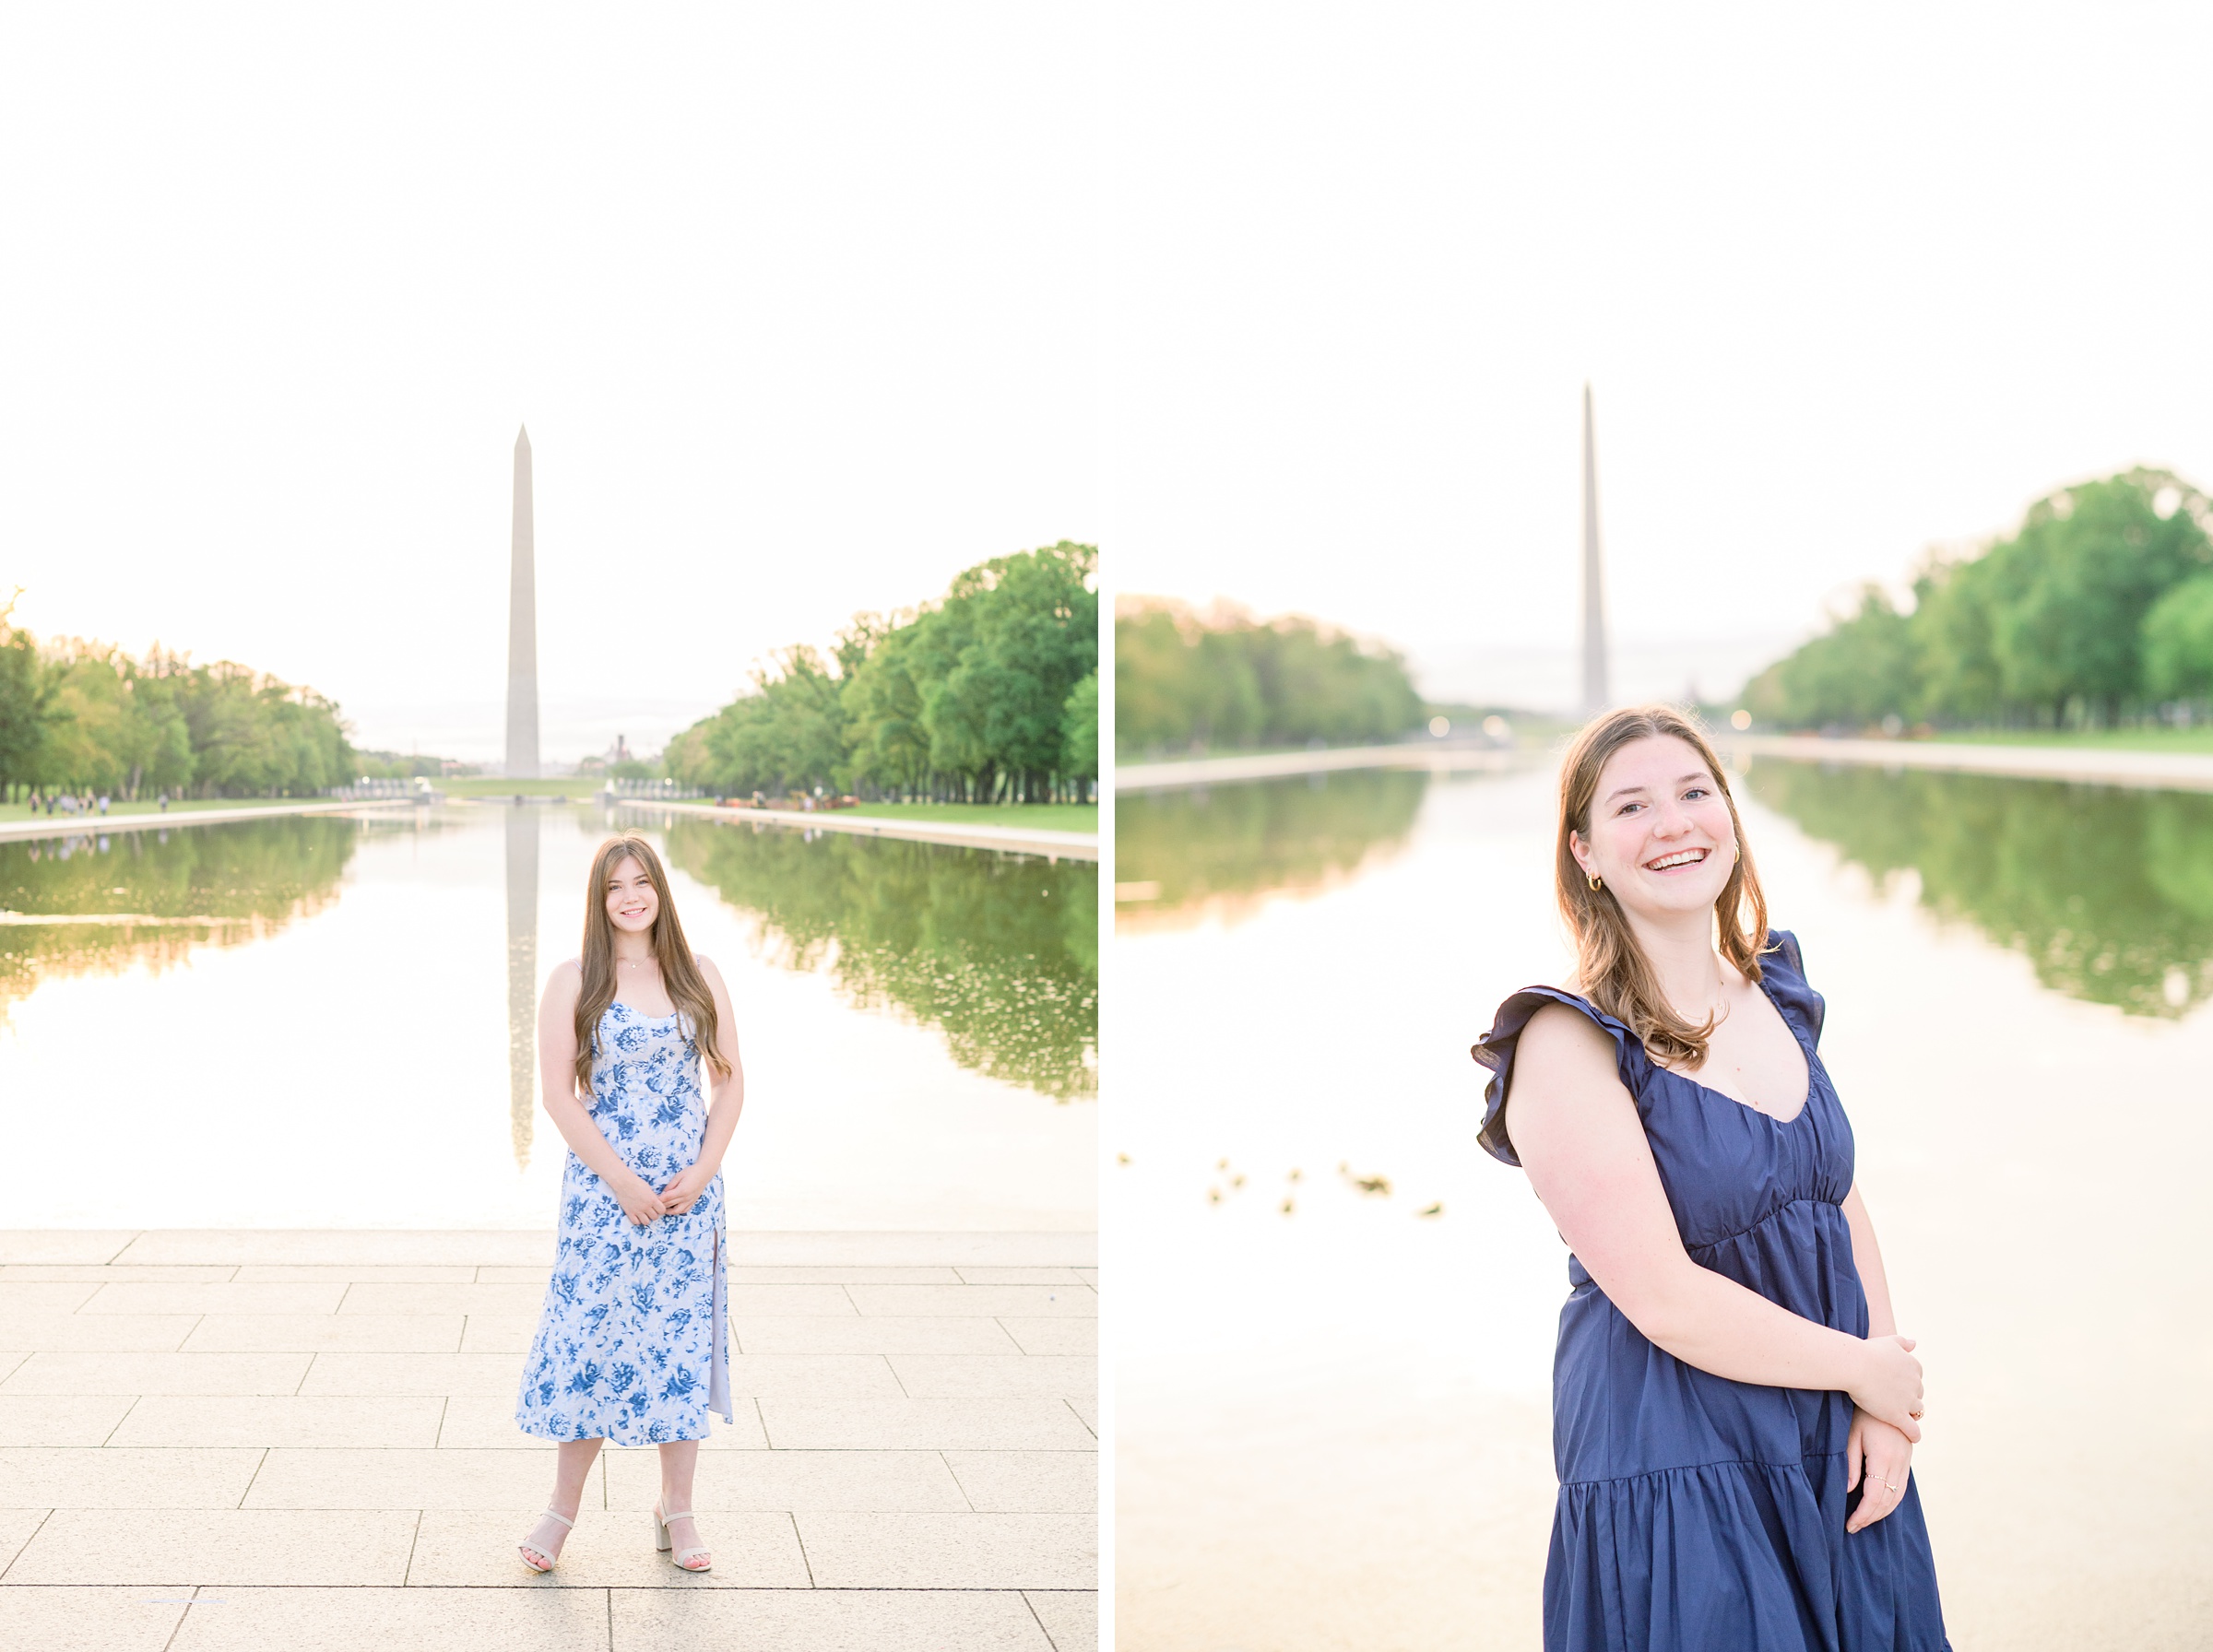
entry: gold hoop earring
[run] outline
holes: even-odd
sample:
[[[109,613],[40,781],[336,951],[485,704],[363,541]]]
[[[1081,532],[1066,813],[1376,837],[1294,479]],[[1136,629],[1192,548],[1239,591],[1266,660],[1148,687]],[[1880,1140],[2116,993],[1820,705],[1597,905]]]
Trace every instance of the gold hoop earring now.
[[[1591,891],[1600,891],[1603,886],[1602,879],[1595,874],[1587,874],[1588,885]]]

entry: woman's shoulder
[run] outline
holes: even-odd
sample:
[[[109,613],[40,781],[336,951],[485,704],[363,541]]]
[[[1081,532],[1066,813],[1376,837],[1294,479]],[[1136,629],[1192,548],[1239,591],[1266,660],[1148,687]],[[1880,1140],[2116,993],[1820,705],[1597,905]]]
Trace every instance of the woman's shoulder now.
[[[1759,957],[1761,980],[1778,1004],[1803,1022],[1809,1037],[1817,1043],[1825,1021],[1826,1005],[1824,997],[1807,981],[1802,946],[1794,931],[1769,929]]]
[[[581,994],[583,976],[581,960],[577,958],[569,958],[556,964],[547,977],[546,991],[550,994],[559,992],[574,997]]]
[[[1508,1164],[1520,1164],[1506,1128],[1505,1107],[1517,1067],[1533,1058],[1544,1068],[1583,1069],[1594,1078],[1609,1069],[1633,1093],[1650,1065],[1642,1045],[1626,1025],[1592,1004],[1570,986],[1533,985],[1512,994],[1500,1005],[1490,1029],[1478,1039],[1471,1053],[1492,1074],[1485,1087],[1486,1112],[1478,1138],[1485,1148]]]

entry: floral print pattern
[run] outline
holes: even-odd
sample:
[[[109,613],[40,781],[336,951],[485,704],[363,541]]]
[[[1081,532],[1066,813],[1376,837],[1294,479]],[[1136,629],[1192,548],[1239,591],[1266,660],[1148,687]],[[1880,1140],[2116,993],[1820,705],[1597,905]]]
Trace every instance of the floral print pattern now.
[[[728,1369],[723,1185],[718,1173],[687,1213],[633,1225],[603,1181],[571,1152],[563,1174],[554,1265],[520,1389],[515,1421],[525,1433],[556,1441],[600,1437],[626,1446],[704,1438],[710,1408],[732,1422]],[[683,1017],[645,1018],[618,999],[605,1011],[596,1035],[591,1116],[624,1163],[657,1188],[696,1160],[707,1120],[698,1050]]]

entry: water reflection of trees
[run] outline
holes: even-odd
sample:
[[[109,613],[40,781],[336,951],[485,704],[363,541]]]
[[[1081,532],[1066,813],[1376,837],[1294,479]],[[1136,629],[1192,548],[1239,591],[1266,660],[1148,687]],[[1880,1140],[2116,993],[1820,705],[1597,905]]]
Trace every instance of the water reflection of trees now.
[[[46,978],[89,974],[118,974],[136,964],[158,971],[182,962],[195,947],[251,942],[328,904],[356,845],[360,825],[346,819],[287,817],[263,821],[102,833],[95,831],[0,843],[0,1007],[25,997]]]
[[[1753,794],[1880,878],[1909,867],[1919,874],[1922,902],[1942,914],[1971,922],[1993,938],[2027,953],[2042,983],[2069,996],[2148,1016],[2178,1017],[2213,993],[2213,796],[1914,771],[1899,773],[1762,761],[1747,776]]]
[[[1211,915],[1237,922],[1274,893],[1317,893],[1349,879],[1363,864],[1402,848],[1426,795],[1430,775],[1420,770],[1371,770],[1131,796],[1116,802],[1117,893],[1142,897],[1118,903],[1117,925],[1125,931],[1187,926]]]
[[[735,905],[762,918],[776,961],[795,969],[828,967],[842,991],[865,1009],[894,1008],[941,1031],[959,1064],[1063,1101],[1095,1093],[1097,1005],[1096,867],[908,842],[828,832],[812,841],[789,829],[680,820],[666,829],[669,860]]]

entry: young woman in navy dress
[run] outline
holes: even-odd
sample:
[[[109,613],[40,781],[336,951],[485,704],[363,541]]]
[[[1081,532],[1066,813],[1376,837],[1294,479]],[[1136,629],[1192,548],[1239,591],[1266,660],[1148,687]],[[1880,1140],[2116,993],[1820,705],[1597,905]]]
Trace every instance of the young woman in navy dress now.
[[[1766,907],[1723,770],[1701,731],[1669,707],[1611,713],[1582,730],[1563,765],[1555,863],[1558,899],[1580,960],[1570,988],[1532,987],[1509,997],[1473,1053],[1492,1071],[1481,1140],[1500,1160],[1521,1167],[1572,1254],[1556,1352],[1554,1446],[1560,1488],[1544,1588],[1547,1652],[1934,1652],[1947,1648],[1929,1539],[1910,1463],[1923,1412],[1922,1367],[1897,1329],[1874,1228],[1854,1180],[1852,1130],[1817,1051],[1825,1003],[1807,983],[1796,938],[1767,928]]]

